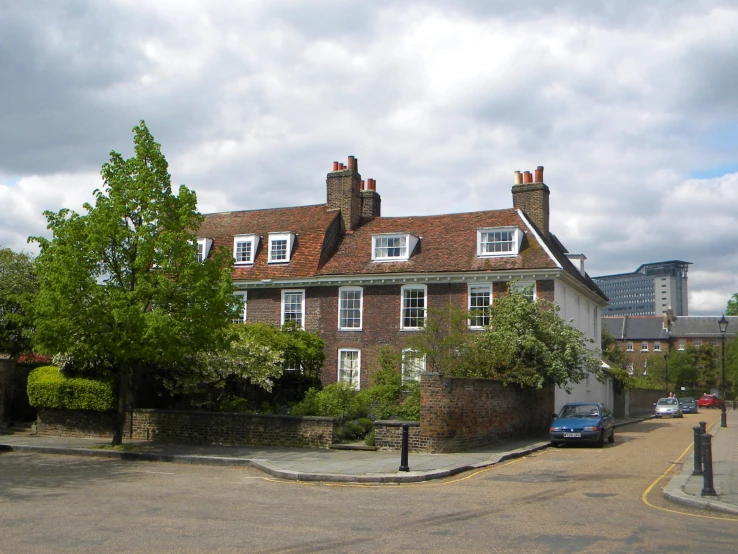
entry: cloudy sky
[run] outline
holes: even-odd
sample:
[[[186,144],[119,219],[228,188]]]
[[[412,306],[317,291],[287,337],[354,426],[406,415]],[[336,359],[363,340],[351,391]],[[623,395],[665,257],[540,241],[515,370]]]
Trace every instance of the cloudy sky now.
[[[513,171],[545,166],[545,180],[551,190],[551,229],[572,252],[585,252],[590,275],[628,272],[647,262],[677,259],[689,261],[690,315],[720,314],[738,284],[738,4],[733,0],[536,0],[374,1],[94,0],[5,0],[0,11],[0,246],[34,252],[26,237],[46,233],[43,211],[68,207],[78,211],[100,182],[99,171],[112,149],[131,156],[133,126],[143,118],[167,155],[173,180],[197,191],[201,212],[325,203],[325,177],[333,161],[356,155],[363,178],[376,178],[384,215],[417,215],[511,207]]]

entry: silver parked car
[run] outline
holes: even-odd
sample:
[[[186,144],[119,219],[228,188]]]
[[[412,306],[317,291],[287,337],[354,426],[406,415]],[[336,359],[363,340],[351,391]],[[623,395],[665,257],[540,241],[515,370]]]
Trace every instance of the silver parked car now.
[[[683,412],[682,407],[677,398],[662,398],[655,404],[655,415],[657,418],[664,417],[683,417]]]

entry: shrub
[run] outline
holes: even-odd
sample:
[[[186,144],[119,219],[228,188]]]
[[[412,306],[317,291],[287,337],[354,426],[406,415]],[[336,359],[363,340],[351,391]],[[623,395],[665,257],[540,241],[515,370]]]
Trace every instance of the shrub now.
[[[348,383],[333,383],[320,390],[311,387],[306,394],[304,400],[292,407],[291,413],[295,415],[307,415],[333,417],[345,421],[367,415],[357,397],[356,391]]]
[[[35,407],[70,410],[83,410],[104,412],[116,410],[117,394],[114,382],[110,380],[97,380],[80,377],[65,377],[56,366],[44,366],[35,369],[29,374],[27,389],[30,404]]]
[[[366,435],[365,442],[368,447],[369,446],[375,446],[375,431],[373,428],[370,433]]]

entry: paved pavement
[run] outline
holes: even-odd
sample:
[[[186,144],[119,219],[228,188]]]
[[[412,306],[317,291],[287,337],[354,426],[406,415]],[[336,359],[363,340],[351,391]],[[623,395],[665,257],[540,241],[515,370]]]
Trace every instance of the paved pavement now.
[[[665,497],[674,502],[694,507],[738,515],[738,410],[727,409],[727,427],[721,429],[719,421],[707,431],[713,434],[712,445],[713,469],[713,486],[718,496],[702,496],[701,493],[704,485],[703,476],[693,476],[694,458],[691,448],[681,473],[676,475],[664,489],[663,493]]]
[[[416,482],[448,477],[462,472],[485,467],[549,447],[549,442],[540,438],[505,441],[485,449],[451,454],[409,453],[409,472],[399,472],[400,452],[348,450],[318,450],[293,448],[167,444],[145,441],[125,441],[134,450],[126,451],[103,449],[110,441],[106,439],[85,439],[66,437],[39,436],[18,432],[0,435],[0,451],[33,452],[106,457],[130,460],[216,465],[236,465],[253,467],[277,478],[304,481],[386,483]],[[643,417],[617,421],[616,426],[642,421]]]

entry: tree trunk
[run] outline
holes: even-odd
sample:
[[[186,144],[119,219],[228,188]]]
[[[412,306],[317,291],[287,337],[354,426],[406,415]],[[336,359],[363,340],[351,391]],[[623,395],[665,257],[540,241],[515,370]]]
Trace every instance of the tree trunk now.
[[[123,432],[125,424],[130,386],[130,380],[131,374],[127,367],[124,366],[119,369],[119,384],[118,407],[112,443],[114,447],[122,444]]]

